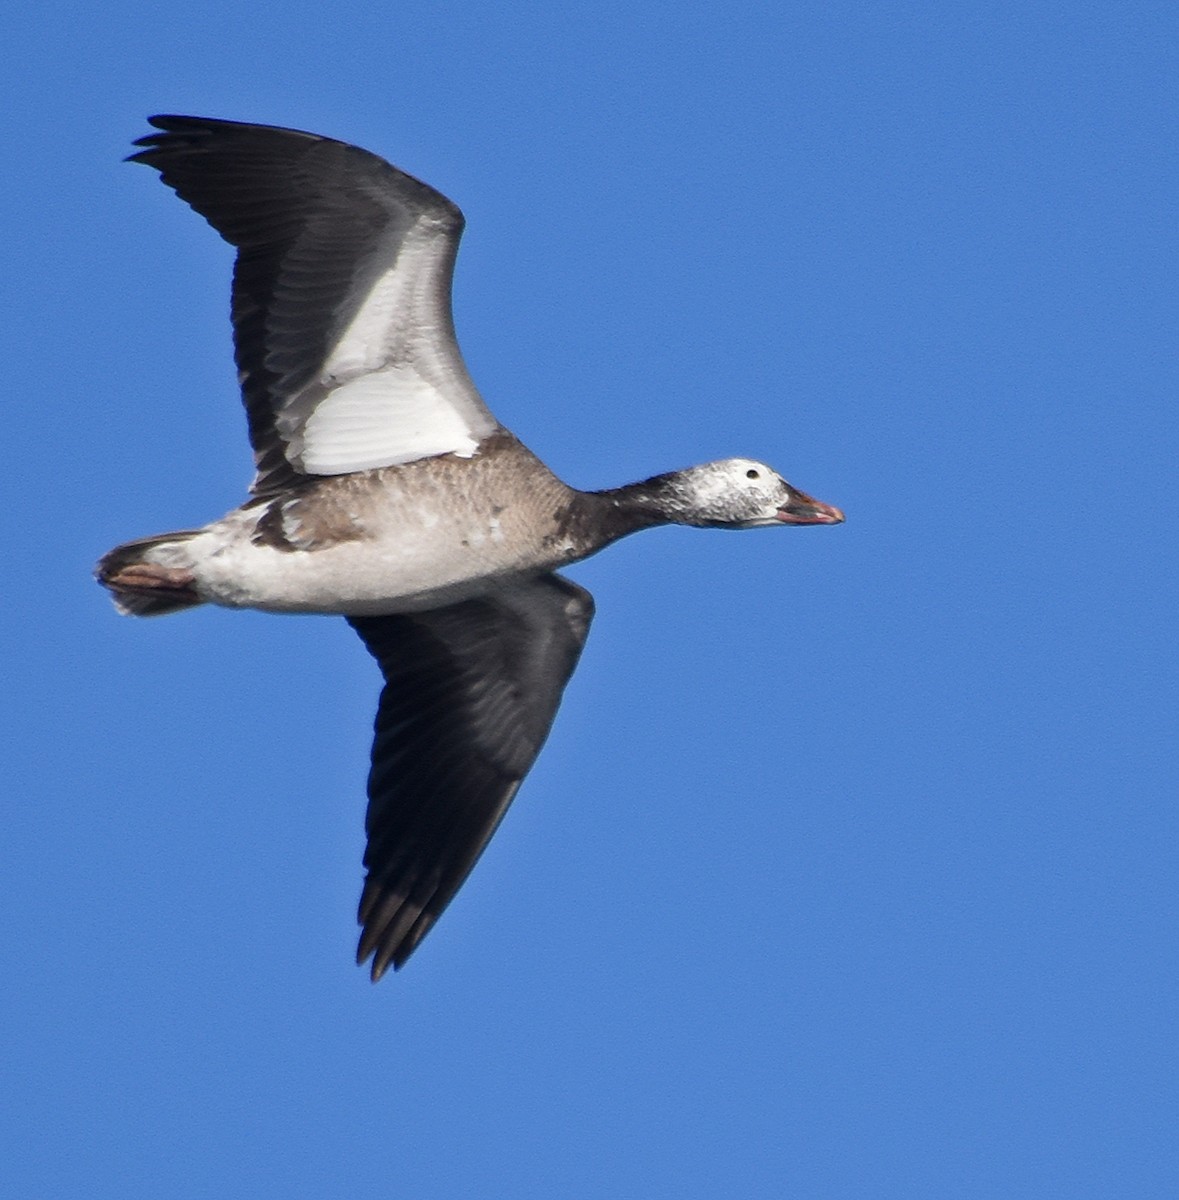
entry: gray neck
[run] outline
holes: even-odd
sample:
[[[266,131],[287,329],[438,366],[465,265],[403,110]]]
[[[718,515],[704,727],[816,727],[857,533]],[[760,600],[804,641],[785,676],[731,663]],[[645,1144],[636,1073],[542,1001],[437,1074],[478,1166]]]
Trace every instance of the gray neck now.
[[[685,479],[686,472],[672,471],[637,482],[594,494],[608,500],[635,523],[634,528],[673,523],[680,524],[698,524],[698,502]]]
[[[684,513],[670,476],[662,475],[650,479],[602,491],[576,492],[569,518],[575,538],[590,552],[639,530],[682,521]]]

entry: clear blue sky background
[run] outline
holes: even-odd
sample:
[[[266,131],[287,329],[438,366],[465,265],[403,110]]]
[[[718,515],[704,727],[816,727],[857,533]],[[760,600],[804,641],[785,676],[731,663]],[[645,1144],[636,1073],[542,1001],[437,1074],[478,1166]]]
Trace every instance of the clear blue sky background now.
[[[5,420],[3,985],[0,989],[0,1194],[25,1197],[779,1198],[1172,1197],[1179,1194],[1176,1141],[1176,341],[1179,22],[1174,3],[488,3],[47,3],[4,16]],[[240,501],[251,471],[228,346],[228,249],[146,170],[119,161],[157,110],[299,125],[367,146],[439,187],[467,212],[455,310],[471,372],[503,420],[572,484],[601,487],[729,453],[757,455],[850,516],[846,527],[737,535],[673,529],[634,538],[569,572],[596,593],[600,615],[549,745],[477,872],[406,970],[374,988],[351,962],[375,667],[342,621],[202,610],[149,623],[118,618],[89,576],[94,558],[118,540],[209,520]]]

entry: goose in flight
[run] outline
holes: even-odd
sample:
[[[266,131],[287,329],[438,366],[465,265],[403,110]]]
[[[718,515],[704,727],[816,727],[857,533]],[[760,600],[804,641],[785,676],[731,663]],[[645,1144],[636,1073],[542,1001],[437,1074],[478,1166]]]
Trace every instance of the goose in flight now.
[[[358,963],[371,958],[372,980],[404,964],[472,870],[541,748],[585,641],[594,606],[589,592],[555,572],[632,532],[669,523],[734,529],[839,523],[844,514],[798,490],[762,462],[738,457],[592,493],[569,488],[498,422],[475,390],[456,342],[449,294],[464,217],[440,193],[363,149],[303,131],[187,116],[155,116],[131,160],[147,165],[236,249],[231,308],[235,355],[257,472],[245,504],[207,526],[144,538],[118,546],[100,560],[96,573],[121,612],[150,617],[206,603],[276,612],[339,614],[356,630],[383,673],[368,782],[367,838]]]

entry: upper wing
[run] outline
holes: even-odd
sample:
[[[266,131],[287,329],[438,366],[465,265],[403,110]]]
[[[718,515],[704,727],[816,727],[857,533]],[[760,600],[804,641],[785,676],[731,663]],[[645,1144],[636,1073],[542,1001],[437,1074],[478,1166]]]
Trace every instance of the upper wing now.
[[[358,916],[363,928],[357,956],[361,963],[373,953],[372,978],[378,980],[390,964],[399,969],[431,927],[465,879],[494,832],[547,736],[564,688],[578,660],[594,610],[591,594],[560,576],[550,574],[509,585],[489,595],[420,613],[348,618],[380,665],[386,681],[377,714],[368,789],[366,879]]]
[[[362,149],[338,141],[288,129],[182,116],[154,116],[149,122],[160,131],[134,143],[144,148],[130,158],[159,169],[162,179],[238,250],[233,279],[232,312],[236,357],[257,468],[253,491],[263,493],[286,486],[299,474],[341,474],[449,452],[469,454],[497,424],[471,382],[456,342],[451,311],[451,281],[463,220],[460,210],[438,192]]]

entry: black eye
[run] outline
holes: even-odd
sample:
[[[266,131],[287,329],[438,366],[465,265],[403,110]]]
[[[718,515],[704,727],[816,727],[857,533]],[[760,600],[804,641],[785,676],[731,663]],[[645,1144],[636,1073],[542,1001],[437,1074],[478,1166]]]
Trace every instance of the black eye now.
[[[760,478],[760,474],[758,470],[753,468],[749,468],[746,473],[747,478],[751,479],[756,479]]]

